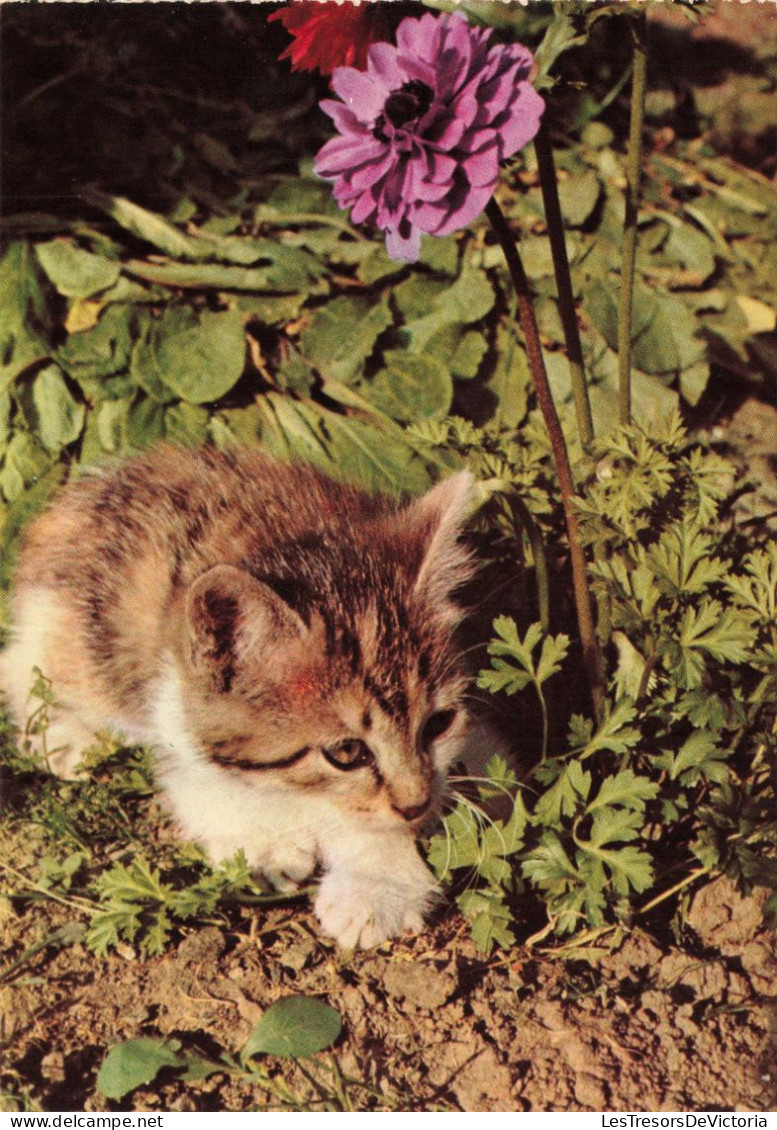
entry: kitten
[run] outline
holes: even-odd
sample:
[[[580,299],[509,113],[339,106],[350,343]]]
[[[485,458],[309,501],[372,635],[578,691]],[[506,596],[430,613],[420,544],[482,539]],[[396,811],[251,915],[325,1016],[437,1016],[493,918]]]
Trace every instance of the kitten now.
[[[60,777],[73,775],[81,751],[101,728],[154,748],[157,777],[184,836],[199,841],[216,862],[243,848],[250,866],[283,890],[323,872],[314,908],[324,930],[345,947],[370,946],[405,930],[419,930],[436,888],[415,847],[415,836],[440,800],[447,768],[457,756],[467,724],[462,699],[465,682],[451,635],[461,616],[451,596],[472,570],[458,539],[471,502],[473,479],[464,471],[404,508],[331,480],[310,467],[276,463],[258,452],[188,451],[165,447],[69,485],[26,533],[16,574],[13,641],[1,660],[0,675],[16,724],[24,724],[34,666],[52,680],[56,699],[45,740],[49,765]]]

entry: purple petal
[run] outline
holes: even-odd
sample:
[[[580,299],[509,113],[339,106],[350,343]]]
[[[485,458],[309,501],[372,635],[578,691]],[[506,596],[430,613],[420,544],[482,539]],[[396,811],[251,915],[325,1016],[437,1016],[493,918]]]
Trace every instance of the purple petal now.
[[[420,231],[409,224],[409,229],[404,235],[397,229],[389,229],[386,233],[386,248],[389,258],[396,261],[413,262],[417,260],[420,253]]]
[[[398,53],[395,47],[387,43],[380,42],[374,44],[369,48],[368,57],[368,68],[370,75],[374,76],[387,92],[399,89],[406,80],[406,73],[398,60]]]
[[[385,150],[385,145],[376,139],[372,140],[362,135],[338,136],[325,143],[314,160],[314,170],[317,175],[324,177],[336,175],[346,170],[360,167],[366,163],[380,158]]]
[[[377,202],[374,197],[370,192],[363,192],[353,205],[350,218],[352,223],[359,224],[371,220],[377,211]]]
[[[504,115],[505,120],[497,119],[493,124],[502,141],[502,157],[508,157],[517,152],[536,136],[545,106],[545,102],[532,86],[527,83],[522,85],[519,99]]]
[[[369,124],[380,114],[389,90],[372,75],[350,67],[338,67],[333,72],[331,80],[331,88],[353,111],[358,119],[364,123]]]

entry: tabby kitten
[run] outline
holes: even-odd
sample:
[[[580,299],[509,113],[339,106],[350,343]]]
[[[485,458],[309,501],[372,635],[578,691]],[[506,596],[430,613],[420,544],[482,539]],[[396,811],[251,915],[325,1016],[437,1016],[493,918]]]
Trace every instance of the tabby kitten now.
[[[458,538],[470,504],[472,476],[457,474],[405,508],[330,480],[310,467],[279,464],[255,451],[198,453],[165,447],[69,485],[27,532],[17,571],[14,601],[15,637],[2,659],[0,678],[17,725],[24,725],[33,666],[51,678],[57,699],[45,740],[49,765],[60,777],[73,775],[81,751],[106,727],[154,749],[157,776],[184,836],[199,841],[216,861],[243,849],[250,865],[282,890],[323,872],[314,908],[324,930],[345,947],[370,946],[405,930],[419,930],[436,887],[414,844],[419,828],[439,803],[446,771],[459,749],[467,725],[462,703],[464,680],[451,635],[461,615],[450,596],[471,571]]]

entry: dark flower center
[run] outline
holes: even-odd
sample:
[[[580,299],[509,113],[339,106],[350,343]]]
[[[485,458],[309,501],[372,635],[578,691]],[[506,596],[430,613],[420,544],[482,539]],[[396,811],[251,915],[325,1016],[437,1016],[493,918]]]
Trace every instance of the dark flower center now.
[[[388,140],[384,130],[387,119],[397,130],[408,123],[419,119],[425,114],[433,100],[433,91],[429,86],[419,80],[411,80],[389,95],[384,105],[383,113],[376,119],[373,130],[374,136],[383,142]]]

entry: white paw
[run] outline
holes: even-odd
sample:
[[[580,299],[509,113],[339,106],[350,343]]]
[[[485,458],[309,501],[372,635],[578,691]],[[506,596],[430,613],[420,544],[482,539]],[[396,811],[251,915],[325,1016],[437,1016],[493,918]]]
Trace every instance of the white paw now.
[[[317,859],[314,851],[296,845],[285,845],[277,852],[273,852],[270,857],[260,860],[256,868],[275,889],[282,892],[293,891],[311,877],[317,866]]]
[[[95,744],[95,733],[91,732],[74,717],[64,716],[51,722],[46,729],[45,738],[45,760],[50,771],[59,778],[65,780],[77,780],[86,775],[82,765],[84,751]],[[33,738],[33,747],[44,753],[43,743],[37,738]]]
[[[331,871],[323,877],[315,903],[315,911],[324,932],[332,936],[339,945],[347,949],[373,947],[390,938],[406,932],[420,932],[424,925],[424,915],[433,901],[435,887],[431,874],[427,872],[422,884],[415,875],[408,884],[393,882],[384,876],[356,875],[342,871]]]

